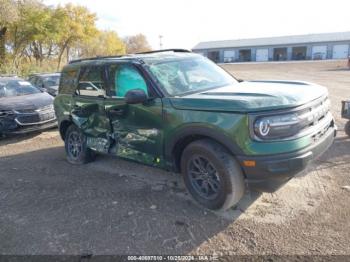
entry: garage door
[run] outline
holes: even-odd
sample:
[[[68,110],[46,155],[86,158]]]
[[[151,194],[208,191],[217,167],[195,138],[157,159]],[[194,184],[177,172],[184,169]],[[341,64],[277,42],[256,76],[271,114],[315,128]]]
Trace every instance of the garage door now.
[[[268,61],[268,49],[257,49],[256,52],[256,61]]]
[[[321,59],[326,59],[327,55],[327,46],[313,46],[312,49],[312,59],[318,60]]]
[[[225,51],[224,52],[224,61],[225,63],[234,62],[235,58],[235,50],[227,50]]]
[[[333,47],[333,51],[332,58],[335,59],[343,59],[348,57],[349,45],[334,45]]]

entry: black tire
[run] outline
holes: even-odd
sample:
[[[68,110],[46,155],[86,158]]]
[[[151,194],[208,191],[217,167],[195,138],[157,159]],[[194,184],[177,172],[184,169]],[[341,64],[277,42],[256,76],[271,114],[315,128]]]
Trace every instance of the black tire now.
[[[217,210],[226,210],[236,205],[242,197],[245,190],[245,186],[243,174],[239,164],[229,152],[221,145],[209,139],[204,139],[193,142],[187,146],[183,152],[181,159],[181,168],[185,184],[189,192],[197,202],[208,209]]]
[[[350,121],[348,121],[345,125],[344,130],[346,134],[350,137]]]
[[[78,127],[72,124],[68,128],[65,135],[65,149],[68,162],[72,164],[84,164],[93,161],[95,157],[95,153],[90,149],[87,146],[86,141],[86,137]]]

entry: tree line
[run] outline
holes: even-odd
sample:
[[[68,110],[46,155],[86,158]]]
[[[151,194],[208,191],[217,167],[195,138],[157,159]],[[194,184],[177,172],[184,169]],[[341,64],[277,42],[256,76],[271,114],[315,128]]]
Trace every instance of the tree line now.
[[[121,55],[127,53],[141,52],[151,50],[146,38],[143,34],[125,37],[124,40],[118,36],[117,32],[110,30],[99,30],[96,25],[97,18],[95,14],[83,6],[69,4],[62,6],[49,6],[38,0],[0,0],[0,73],[13,73],[23,75],[37,71],[57,71],[68,61],[75,58],[114,55]]]

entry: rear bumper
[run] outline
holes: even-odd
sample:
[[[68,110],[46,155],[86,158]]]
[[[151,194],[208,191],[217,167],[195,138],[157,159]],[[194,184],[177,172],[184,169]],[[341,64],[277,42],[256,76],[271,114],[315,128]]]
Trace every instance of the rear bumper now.
[[[250,157],[246,156],[239,156],[237,157],[246,176],[246,180],[250,189],[266,192],[273,192],[275,191],[298,173],[305,169],[309,162],[323,154],[332,144],[336,135],[336,127],[331,127],[321,138],[310,146],[299,151],[291,153],[269,156]],[[247,167],[242,164],[244,160],[255,161],[255,167]]]

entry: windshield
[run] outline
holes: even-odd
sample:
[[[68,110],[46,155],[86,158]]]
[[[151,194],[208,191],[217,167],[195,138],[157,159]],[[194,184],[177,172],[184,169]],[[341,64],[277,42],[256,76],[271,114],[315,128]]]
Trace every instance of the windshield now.
[[[18,80],[14,80],[6,83],[0,83],[0,98],[3,97],[9,97],[26,95],[40,93],[40,91],[29,83],[30,82]]]
[[[196,58],[188,58],[179,60],[165,61],[154,63],[149,66],[151,72],[156,78],[169,95],[174,96],[187,93],[198,92],[231,84],[237,82],[234,78],[221,68],[205,58],[200,57]]]
[[[51,76],[47,77],[44,78],[44,82],[45,86],[57,86],[59,85],[59,81],[60,77],[59,75],[55,76]]]

